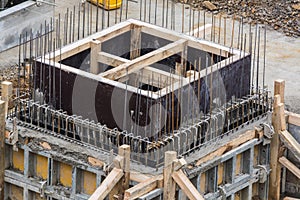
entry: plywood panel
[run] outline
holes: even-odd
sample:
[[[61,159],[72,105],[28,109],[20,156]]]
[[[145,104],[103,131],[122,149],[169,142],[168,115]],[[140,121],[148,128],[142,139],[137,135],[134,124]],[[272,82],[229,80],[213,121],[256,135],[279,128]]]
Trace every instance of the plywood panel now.
[[[96,189],[96,174],[86,171],[83,171],[83,191],[84,193],[89,195],[93,194],[93,193]]]
[[[206,174],[204,173],[202,173],[200,179],[200,193],[205,193],[206,183]]]
[[[43,156],[37,155],[36,156],[36,175],[44,180],[46,180],[48,176],[48,158]]]
[[[224,169],[224,165],[222,162],[219,166],[218,164],[218,185],[221,185],[223,182],[223,177]]]
[[[70,187],[72,186],[72,166],[69,165],[64,163],[60,163],[60,176],[59,178],[60,182],[63,186]]]
[[[253,165],[256,166],[258,165],[259,151],[259,146],[257,145],[258,146],[254,146],[254,154],[253,161]]]
[[[236,157],[236,170],[235,174],[237,175],[240,174],[241,170],[241,164],[242,158],[242,154],[238,154]]]
[[[13,151],[12,156],[13,154],[12,158],[13,156],[13,168],[21,171],[24,172],[24,151],[22,149],[18,149],[18,151]]]
[[[11,192],[10,199],[15,200],[23,200],[23,188],[13,185],[11,185]]]

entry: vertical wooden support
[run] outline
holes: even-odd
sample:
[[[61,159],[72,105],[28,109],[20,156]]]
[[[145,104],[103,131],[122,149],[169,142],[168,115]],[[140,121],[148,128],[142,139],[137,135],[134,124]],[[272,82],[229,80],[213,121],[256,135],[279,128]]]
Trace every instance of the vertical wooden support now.
[[[276,80],[274,86],[274,94],[275,96],[274,101],[272,118],[272,122],[274,129],[274,134],[271,140],[270,153],[270,165],[272,170],[270,174],[269,191],[269,199],[274,200],[279,200],[280,198],[280,191],[281,169],[281,165],[278,161],[279,157],[281,156],[280,145],[279,132],[286,129],[286,125],[284,115],[284,92],[285,82],[282,80]]]
[[[135,25],[133,23],[131,31],[131,37],[130,42],[131,40],[130,47],[130,60],[132,60],[140,56],[141,44],[141,26]]]
[[[4,199],[4,179],[5,161],[5,102],[1,100],[0,101],[0,199]]]
[[[130,60],[132,60],[140,56],[141,50],[141,26],[135,25],[133,23],[131,30],[130,47]],[[133,86],[138,87],[138,83],[137,82],[138,78],[137,74],[129,74],[129,80],[128,84]]]
[[[130,174],[130,146],[128,145],[123,145],[121,146],[120,146],[118,150],[119,150],[118,154],[124,158],[123,161],[123,165],[124,177],[122,187],[122,193],[129,188]]]
[[[101,42],[97,40],[93,40],[90,44],[91,45],[90,60],[90,73],[96,74],[100,73],[99,68],[98,58],[98,54],[101,50]]]
[[[285,85],[285,81],[280,79],[278,80],[276,80],[274,84],[274,96],[276,95],[280,95],[280,103],[284,103],[282,104],[286,103],[284,101],[284,95]]]
[[[166,200],[175,200],[176,182],[173,180],[172,175],[174,171],[174,167],[173,162],[176,158],[177,157],[177,153],[174,151],[166,151],[165,154],[164,165],[163,174],[164,180],[164,184],[163,199]]]
[[[120,181],[117,183],[109,194],[109,199],[112,200],[117,199],[115,198],[116,194],[119,198],[120,196],[118,195],[123,195],[126,189],[127,190],[129,188],[130,174],[130,146],[128,145],[123,145],[119,147],[118,151],[118,155],[115,159],[114,162],[115,168],[117,168],[122,169],[122,170],[124,174]]]
[[[8,109],[9,100],[12,95],[12,93],[13,87],[12,82],[7,81],[3,81],[1,84],[1,97],[4,102],[5,100],[5,117],[7,117]]]

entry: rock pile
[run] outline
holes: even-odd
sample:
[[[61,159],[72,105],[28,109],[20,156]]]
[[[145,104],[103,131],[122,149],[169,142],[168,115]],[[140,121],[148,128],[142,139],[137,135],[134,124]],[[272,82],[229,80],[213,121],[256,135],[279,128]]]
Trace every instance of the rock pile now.
[[[300,0],[240,0],[213,0],[209,1],[199,0],[175,0],[173,1],[189,4],[195,8],[201,9],[205,9],[212,12],[217,13],[223,12],[229,15],[235,15],[244,17],[244,22],[266,24],[272,27],[276,30],[284,32],[287,36],[300,37]]]

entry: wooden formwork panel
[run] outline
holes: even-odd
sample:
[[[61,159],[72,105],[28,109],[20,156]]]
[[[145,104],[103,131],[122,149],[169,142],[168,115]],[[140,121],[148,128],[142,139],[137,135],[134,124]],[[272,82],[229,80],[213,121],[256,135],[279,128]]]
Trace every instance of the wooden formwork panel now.
[[[36,156],[36,176],[42,178],[44,180],[46,180],[48,177],[48,158],[43,156],[37,155]]]
[[[214,155],[200,164],[198,170],[192,169],[186,169],[186,173],[195,187],[207,200],[222,199],[238,200],[267,199],[268,191],[268,184],[269,162],[268,158],[269,152],[269,144],[263,144],[261,136],[256,136],[259,137],[244,142],[238,146],[218,156]],[[162,191],[156,190],[157,195],[153,195],[153,193],[149,193],[149,196],[145,195],[140,199],[154,199],[153,196],[157,197],[162,196]],[[186,200],[186,198],[181,195],[182,191],[179,190],[178,195],[175,199]]]
[[[59,183],[66,187],[72,187],[72,167],[71,165],[60,162],[59,165]]]
[[[90,195],[92,195],[94,191],[95,191],[97,187],[96,186],[96,174],[91,172],[85,171],[83,171],[82,175],[83,177],[83,181],[82,179],[83,185],[83,193]]]
[[[10,199],[15,200],[21,200],[25,199],[23,197],[23,190],[22,188],[15,185],[10,185],[10,193],[9,195]]]
[[[19,151],[13,151],[12,154],[12,164],[14,165],[12,165],[14,169],[19,170],[23,172],[24,172],[24,150],[20,149],[17,150]]]
[[[46,153],[43,151],[39,151],[31,152],[31,149],[27,146],[22,146],[18,147],[18,151],[13,151],[13,147],[14,146],[7,144],[6,148],[8,152],[11,152],[12,156],[6,158],[7,162],[12,164],[12,166],[7,166],[5,171],[6,177],[5,183],[7,192],[5,197],[10,199],[19,200],[26,199],[25,196],[29,199],[41,200],[46,199],[47,196],[54,197],[51,199],[69,199],[70,195],[62,191],[70,191],[74,199],[87,199],[96,189],[104,178],[105,174],[100,168],[98,164],[96,169],[91,165],[84,163],[69,160],[66,158],[60,161],[59,157],[55,158],[51,157],[51,152]],[[93,161],[98,161],[94,157]]]

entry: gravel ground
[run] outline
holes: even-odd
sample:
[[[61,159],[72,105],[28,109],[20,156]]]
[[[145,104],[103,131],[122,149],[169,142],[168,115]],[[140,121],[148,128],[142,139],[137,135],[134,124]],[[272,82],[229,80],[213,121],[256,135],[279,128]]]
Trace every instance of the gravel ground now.
[[[231,15],[241,16],[244,18],[244,22],[255,23],[267,24],[275,30],[282,32],[288,36],[296,37],[300,37],[300,0],[250,0],[252,1],[244,0],[211,0],[210,2],[216,6],[216,9],[212,9],[214,13],[222,12]],[[191,5],[196,8],[205,9],[209,10],[205,5],[203,0],[173,0],[177,2],[180,1]]]

